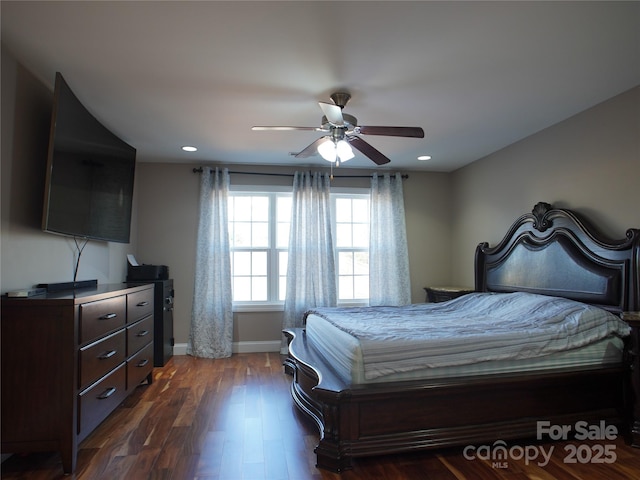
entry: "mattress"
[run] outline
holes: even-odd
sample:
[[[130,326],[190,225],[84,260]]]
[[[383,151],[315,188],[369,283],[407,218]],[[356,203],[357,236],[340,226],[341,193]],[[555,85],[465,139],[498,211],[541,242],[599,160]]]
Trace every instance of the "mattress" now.
[[[438,304],[423,304],[404,307],[373,307],[350,309],[315,309],[308,312],[306,319],[307,338],[340,376],[351,384],[361,384],[422,379],[433,379],[476,375],[533,371],[618,364],[622,359],[623,337],[629,333],[628,326],[614,315],[600,309],[568,300],[529,294],[482,294],[476,293]],[[447,325],[454,326],[448,334]],[[523,314],[522,307],[530,313]]]

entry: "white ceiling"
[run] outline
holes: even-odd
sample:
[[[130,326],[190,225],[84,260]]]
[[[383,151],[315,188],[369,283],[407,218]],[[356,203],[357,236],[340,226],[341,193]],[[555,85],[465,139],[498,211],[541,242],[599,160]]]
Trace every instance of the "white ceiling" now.
[[[238,163],[280,165],[328,165],[320,156],[298,161],[288,153],[300,151],[322,134],[315,132],[252,132],[251,125],[286,125],[319,126],[322,114],[316,101],[328,101],[330,93],[344,89],[353,95],[345,110],[364,125],[423,126],[425,139],[361,136],[393,160],[386,168],[420,170],[451,171],[640,84],[640,2],[537,2],[263,1],[15,2],[1,1],[2,43],[25,67],[52,88],[56,70],[61,72],[78,97],[98,119],[137,149],[139,161]],[[344,167],[376,167],[369,159],[359,154]],[[190,155],[179,149],[187,143],[200,148]],[[417,155],[432,154],[432,161],[418,162]]]

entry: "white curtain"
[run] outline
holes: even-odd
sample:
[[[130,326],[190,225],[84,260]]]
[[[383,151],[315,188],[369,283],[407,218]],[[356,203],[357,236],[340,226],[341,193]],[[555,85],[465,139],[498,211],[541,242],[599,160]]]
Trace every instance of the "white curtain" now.
[[[214,358],[230,357],[232,352],[232,295],[229,240],[227,220],[228,208],[229,175],[227,169],[222,170],[205,167],[201,175],[199,202],[199,225],[198,223],[194,293],[190,335],[186,353],[197,357]]]
[[[287,284],[284,311],[284,328],[302,327],[303,314],[309,308],[321,306],[335,306],[337,302],[336,281],[331,225],[330,180],[328,174],[295,172],[293,184],[292,209],[288,254]]]
[[[411,303],[411,292],[406,232],[402,179],[400,174],[385,174],[380,176],[373,174],[371,184],[370,248],[369,249],[370,291],[369,305],[405,305]]]

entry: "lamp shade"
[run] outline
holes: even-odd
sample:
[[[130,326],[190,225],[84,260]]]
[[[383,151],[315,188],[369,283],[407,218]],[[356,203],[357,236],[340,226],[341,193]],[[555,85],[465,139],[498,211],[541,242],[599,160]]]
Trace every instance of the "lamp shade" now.
[[[337,141],[336,147],[337,155],[342,163],[353,158],[354,154],[348,142],[344,140]]]
[[[335,145],[332,140],[327,139],[326,141],[321,143],[317,148],[318,151],[323,158],[328,161],[332,163],[336,161],[337,157],[337,153]]]
[[[336,143],[328,138],[327,140],[319,145],[317,149],[321,156],[326,160],[333,163],[337,161],[344,162],[354,157],[354,154],[350,146],[347,141],[341,140]]]

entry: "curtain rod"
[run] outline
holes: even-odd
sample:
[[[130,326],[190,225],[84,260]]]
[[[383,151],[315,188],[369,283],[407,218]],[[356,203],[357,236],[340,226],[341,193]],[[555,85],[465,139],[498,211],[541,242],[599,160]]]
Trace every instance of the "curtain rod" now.
[[[287,177],[294,177],[294,174],[274,173],[251,172],[233,171],[229,171],[228,174],[251,175],[276,176]],[[372,178],[372,175],[332,175],[332,178]],[[193,173],[200,173],[204,172],[202,167],[194,168],[192,169]],[[401,177],[403,179],[408,179],[410,175],[406,174],[402,174]]]

